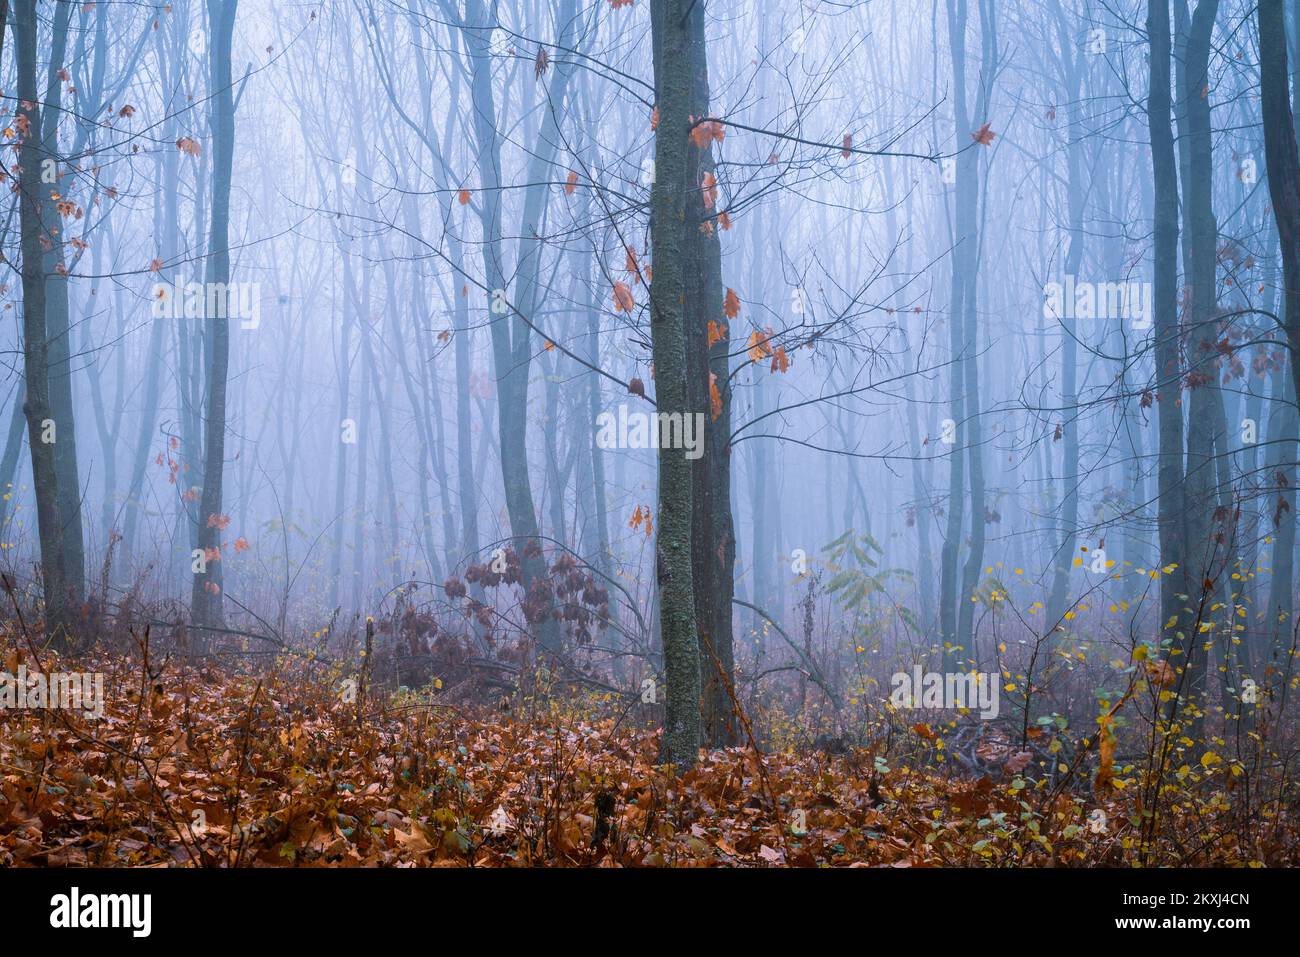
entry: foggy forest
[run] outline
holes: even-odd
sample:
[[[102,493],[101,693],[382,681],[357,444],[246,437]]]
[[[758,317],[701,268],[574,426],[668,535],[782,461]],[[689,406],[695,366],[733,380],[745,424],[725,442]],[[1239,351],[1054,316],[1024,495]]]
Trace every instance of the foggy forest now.
[[[1296,589],[1300,342],[1300,26],[1295,5],[1271,0],[0,0],[0,865],[7,867],[1286,867],[1300,860]]]

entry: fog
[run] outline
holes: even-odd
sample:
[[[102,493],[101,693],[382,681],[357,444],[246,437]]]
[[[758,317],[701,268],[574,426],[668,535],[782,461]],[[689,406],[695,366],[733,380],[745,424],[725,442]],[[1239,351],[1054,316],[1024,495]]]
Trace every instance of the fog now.
[[[1228,709],[1244,677],[1264,683],[1290,660],[1296,432],[1280,249],[1266,166],[1258,32],[1250,3],[1173,4],[1173,193],[1156,187],[1147,4],[1085,0],[691,3],[704,33],[704,116],[688,116],[698,245],[684,232],[686,279],[653,247],[658,109],[650,2],[298,2],[36,3],[34,28],[14,2],[0,76],[13,116],[5,135],[3,419],[3,569],[33,603],[42,591],[42,546],[31,441],[50,447],[59,485],[49,525],[79,617],[171,634],[183,623],[210,648],[295,647],[416,612],[487,660],[534,647],[591,681],[629,689],[664,671],[665,580],[676,584],[660,536],[694,542],[695,618],[747,700],[782,682],[842,707],[889,698],[888,673],[918,664],[998,672],[1023,713],[1062,711],[1117,679],[1074,670],[1128,667],[1139,644],[1164,656],[1190,622],[1211,635],[1206,693]],[[24,286],[44,285],[49,415],[25,416]],[[657,372],[652,284],[684,289],[686,368]],[[40,189],[41,270],[23,273],[22,199],[26,182]],[[44,141],[27,136],[22,45],[31,42]],[[696,522],[664,499],[664,468],[694,476]],[[1159,245],[1159,215],[1171,199],[1175,245]]]

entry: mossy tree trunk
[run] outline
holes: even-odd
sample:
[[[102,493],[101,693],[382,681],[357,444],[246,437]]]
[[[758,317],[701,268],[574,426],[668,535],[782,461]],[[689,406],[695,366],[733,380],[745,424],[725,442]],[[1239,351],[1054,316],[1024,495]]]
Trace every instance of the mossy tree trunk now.
[[[656,401],[659,413],[688,415],[685,319],[687,245],[684,227],[687,217],[689,115],[692,87],[689,12],[696,0],[654,0],[651,10],[658,123],[655,144],[655,180],[651,196],[653,280],[649,288]],[[692,554],[692,464],[682,449],[658,449],[657,570],[666,683],[665,721],[660,758],[683,769],[696,762],[700,740],[700,668],[694,604]]]
[[[58,434],[48,431],[52,421],[49,396],[48,344],[43,246],[56,241],[48,235],[50,224],[42,224],[43,156],[40,97],[37,86],[37,18],[34,0],[17,0],[13,8],[18,96],[17,124],[22,138],[19,209],[22,262],[24,371],[26,383],[24,410],[27,421],[37,515],[45,605],[46,631],[54,648],[67,649],[71,639],[71,617],[60,516],[55,451]]]
[[[706,178],[715,176],[712,138],[688,136],[685,194],[686,211],[682,226],[686,261],[684,331],[686,355],[688,405],[692,413],[704,416],[703,455],[693,462],[692,519],[693,584],[702,687],[702,743],[717,748],[736,743],[736,722],[728,686],[733,681],[734,663],[732,608],[734,589],[735,538],[731,506],[730,432],[731,424],[730,350],[733,331],[725,314],[718,215],[724,200],[716,187],[705,191]],[[703,3],[696,3],[686,16],[691,83],[688,116],[697,120],[710,115],[710,89]],[[711,382],[720,399],[716,418],[711,400]]]
[[[223,623],[221,562],[215,559],[221,543],[223,490],[229,345],[228,309],[206,317],[207,376],[206,403],[203,411],[204,431],[204,458],[203,481],[197,525],[197,544],[208,556],[203,572],[194,576],[191,611],[197,624],[219,626]],[[234,105],[231,60],[231,45],[238,0],[208,0],[210,64],[211,125],[213,145],[212,210],[205,277],[209,289],[227,287],[230,279],[229,218],[234,136]]]
[[[1267,175],[1282,256],[1284,293],[1282,314],[1289,346],[1291,386],[1300,381],[1300,151],[1297,147],[1293,114],[1288,92],[1288,61],[1284,12],[1281,0],[1261,0],[1258,8],[1261,79],[1261,101]],[[1291,630],[1293,555],[1296,528],[1295,459],[1297,417],[1293,409],[1293,388],[1288,388],[1281,398],[1287,403],[1281,418],[1287,427],[1279,447],[1284,470],[1277,491],[1277,506],[1269,511],[1277,516],[1277,543],[1274,548],[1274,597],[1265,613],[1272,641],[1270,647],[1259,649],[1261,658],[1284,656]],[[1282,701],[1285,705],[1287,682],[1283,682]],[[1277,469],[1269,469],[1266,474],[1276,475]]]

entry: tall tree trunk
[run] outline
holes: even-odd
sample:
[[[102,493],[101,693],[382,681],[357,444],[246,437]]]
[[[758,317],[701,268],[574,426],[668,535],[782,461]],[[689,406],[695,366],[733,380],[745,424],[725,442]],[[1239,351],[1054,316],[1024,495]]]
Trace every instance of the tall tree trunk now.
[[[544,559],[540,547],[540,532],[527,464],[527,402],[532,349],[529,325],[540,305],[539,272],[544,247],[541,239],[552,160],[559,145],[559,113],[563,111],[572,65],[556,64],[540,133],[530,162],[520,235],[513,311],[493,312],[489,325],[498,384],[498,435],[504,488],[512,538],[519,554],[525,595],[524,612],[542,649],[554,654],[561,650],[561,636],[552,612],[553,602]],[[499,289],[504,296],[507,284],[502,256],[501,151],[489,48],[491,21],[480,0],[469,0],[466,5],[465,41],[470,54],[474,121],[481,189],[479,200],[484,240],[485,278],[494,303]],[[570,0],[556,14],[561,28],[560,47],[571,48],[577,24],[575,3]]]
[[[1215,590],[1226,567],[1227,547],[1221,517],[1211,519],[1216,509],[1215,425],[1222,420],[1222,400],[1218,387],[1217,338],[1217,227],[1212,202],[1212,138],[1208,63],[1218,0],[1200,0],[1190,22],[1180,74],[1179,136],[1185,147],[1183,201],[1186,223],[1185,263],[1191,302],[1187,351],[1188,417],[1186,483],[1187,548],[1184,580],[1187,603],[1179,619],[1182,657],[1175,668],[1186,669],[1179,686],[1179,704],[1189,706],[1192,739],[1199,739],[1205,713],[1209,658],[1206,636],[1199,634],[1201,622],[1210,623]]]
[[[370,381],[379,423],[379,458],[377,476],[387,518],[387,556],[381,552],[383,538],[377,533],[375,546],[376,570],[379,574],[388,573],[390,586],[395,587],[401,584],[399,524],[392,459],[393,431],[390,424],[391,397],[383,391],[382,384],[385,378],[377,362],[371,334],[362,336],[363,361],[371,367]],[[377,517],[377,524],[383,523]]]
[[[366,531],[369,513],[369,498],[368,494],[370,431],[371,385],[372,365],[362,358],[359,394],[360,410],[357,426],[357,476],[353,519],[354,543],[352,561],[352,591],[354,612],[364,612],[368,596],[366,585]],[[358,310],[360,339],[363,344],[370,333],[370,324],[364,313]],[[363,281],[365,290],[357,305],[369,301],[369,272]]]
[[[125,399],[126,367],[126,349],[117,349],[112,356],[117,387],[115,402],[110,403],[106,395],[103,372],[98,359],[87,364],[86,372],[89,383],[93,415],[102,456],[104,474],[101,507],[101,528],[106,540],[105,562],[109,562],[117,533],[114,526],[117,492],[118,449],[122,433],[123,403]],[[126,323],[120,287],[113,290],[113,305],[104,309],[99,315],[113,315],[117,321],[116,335],[124,336]],[[80,349],[82,355],[95,356],[97,345],[91,338],[93,327],[90,321],[82,324]],[[93,279],[82,308],[89,314],[96,315],[96,305],[108,297],[99,296],[100,288]],[[92,274],[97,277],[101,275],[103,248],[97,244],[92,252]],[[105,238],[110,247],[115,244],[117,236],[108,228]]]
[[[749,476],[748,493],[750,559],[749,602],[766,610],[776,607],[774,581],[784,580],[789,567],[775,551],[771,516],[779,510],[772,507],[769,492],[771,478],[772,447],[769,441],[746,442],[744,462]],[[768,275],[763,254],[773,214],[764,204],[754,210],[753,228],[748,231],[752,241],[747,256],[750,268],[746,287],[755,301],[768,301]],[[748,378],[749,418],[758,419],[771,410],[770,394],[776,387],[770,376],[758,364],[751,364],[746,372]],[[756,611],[749,614],[745,640],[760,659],[765,656],[767,623]]]
[[[146,363],[144,401],[141,406],[130,475],[126,492],[123,542],[125,554],[135,556],[138,526],[144,506],[144,483],[159,402],[164,343],[167,319],[154,316],[151,326]],[[175,253],[179,226],[177,190],[163,190],[159,203],[161,208],[155,218],[157,259],[167,264]],[[155,167],[162,183],[175,183],[178,177],[177,160],[180,151],[162,151]],[[163,136],[173,139],[174,124],[168,123]],[[164,59],[160,40],[160,60]]]
[[[688,250],[683,225],[687,220],[686,191],[699,186],[689,181],[689,138],[692,89],[690,8],[695,0],[654,0],[651,10],[655,87],[658,121],[655,139],[655,179],[651,194],[653,278],[650,291],[651,326],[657,412],[684,417],[689,413],[685,324]],[[667,686],[664,729],[661,745],[662,760],[683,768],[695,763],[700,739],[700,652],[695,620],[692,557],[692,466],[683,449],[658,449],[658,492],[656,560],[661,630]]]
[[[1294,629],[1294,555],[1296,540],[1297,432],[1300,428],[1300,417],[1297,413],[1292,365],[1273,370],[1271,403],[1264,487],[1267,491],[1263,534],[1271,536],[1272,569],[1267,604],[1263,609],[1264,637],[1268,642],[1260,649],[1259,659],[1282,664],[1281,675],[1276,670],[1264,677],[1279,690],[1284,703],[1289,689],[1285,664]]]
[[[1171,77],[1171,29],[1168,0],[1148,0],[1147,30],[1150,41],[1150,78],[1147,110],[1153,169],[1153,323],[1155,370],[1154,389],[1158,414],[1157,518],[1159,533],[1159,566],[1183,568],[1186,542],[1184,499],[1182,369],[1178,307],[1178,245],[1179,241],[1178,170],[1172,126]],[[1183,602],[1178,598],[1184,587],[1181,574],[1160,575],[1160,625],[1163,633],[1170,621],[1177,618]]]
[[[966,657],[968,669],[974,667],[975,655],[973,625],[975,607],[973,597],[983,568],[987,518],[983,446],[983,425],[979,379],[978,317],[982,234],[981,189],[987,189],[987,177],[982,187],[979,174],[980,150],[966,150],[958,164],[958,223],[965,219],[964,227],[958,231],[963,245],[969,246],[965,253],[965,281],[967,287],[962,301],[965,348],[963,356],[967,458],[970,486],[970,547],[963,570],[961,591],[958,597],[957,640]],[[965,131],[973,134],[973,127],[988,122],[993,79],[997,64],[996,0],[978,0],[980,16],[980,77],[974,117],[965,116]],[[960,114],[965,114],[965,92],[959,86]]]
[[[58,178],[53,184],[42,181],[41,216],[49,243],[43,243],[50,415],[56,425],[57,439],[53,444],[58,483],[58,502],[66,581],[71,600],[78,603],[84,598],[84,541],[71,368],[69,284],[64,249],[65,235],[56,197],[62,192],[58,132],[64,82],[57,73],[64,66],[72,4],[69,0],[59,0],[54,9],[41,137],[43,141],[42,164],[54,163]]]
[[[1280,0],[1261,0],[1258,6],[1261,77],[1261,107],[1269,188],[1280,244],[1283,268],[1283,320],[1289,347],[1289,384],[1275,400],[1273,415],[1280,415],[1282,444],[1278,453],[1282,470],[1269,469],[1265,486],[1277,488],[1278,503],[1272,514],[1278,538],[1274,548],[1273,587],[1265,618],[1273,639],[1268,654],[1285,654],[1292,625],[1292,575],[1296,528],[1296,439],[1300,416],[1296,415],[1297,388],[1300,377],[1300,151],[1297,147],[1293,110],[1288,91],[1288,58],[1283,6]]]
[[[177,569],[183,569],[183,580],[192,584],[192,550],[199,545],[198,511],[182,493],[189,491],[197,493],[203,472],[203,435],[201,418],[205,385],[203,369],[204,336],[188,322],[177,322],[175,326],[177,336],[178,374],[177,386],[181,411],[181,438],[176,457],[179,470],[175,477],[177,518],[188,534],[188,540],[174,535],[173,553]],[[196,245],[200,243],[209,223],[209,195],[202,185],[207,181],[211,150],[202,152],[195,172],[192,232]],[[193,282],[202,283],[207,265],[196,262],[191,274]]]
[[[703,694],[703,743],[714,748],[734,745],[737,736],[730,688],[734,666],[732,600],[734,593],[735,538],[730,503],[730,474],[731,392],[729,359],[732,331],[724,310],[724,290],[721,273],[721,247],[716,218],[721,197],[715,187],[707,192],[703,185],[716,171],[710,138],[692,139],[687,148],[685,215],[681,225],[686,263],[684,317],[688,409],[704,416],[703,453],[692,466],[692,575]],[[698,118],[710,115],[710,93],[704,4],[696,3],[688,10],[686,24],[691,85],[688,115]],[[715,418],[712,409],[711,388],[715,388],[721,403]]]
[[[25,403],[25,383],[17,389],[2,457],[0,457],[0,535],[3,535],[4,524],[9,517],[10,504],[15,495],[14,485],[22,448],[22,435],[24,424],[23,412]],[[0,23],[0,34],[4,26]]]
[[[588,346],[586,358],[593,368],[586,373],[588,417],[591,422],[596,422],[602,406],[602,380],[594,367],[599,367],[601,359],[600,313],[594,292],[597,278],[592,257],[585,255],[579,276],[584,277],[580,283]],[[612,561],[607,503],[607,492],[604,450],[596,440],[594,429],[589,438],[596,547],[596,568],[606,576],[612,575]]]
[[[954,194],[955,208],[949,309],[950,415],[955,438],[949,450],[949,474],[947,511],[944,539],[941,550],[939,622],[943,671],[956,673],[960,657],[959,606],[967,598],[961,593],[959,559],[965,511],[966,448],[969,441],[966,397],[966,364],[963,357],[968,346],[964,334],[965,300],[971,288],[967,277],[974,263],[975,227],[975,208],[977,180],[976,159],[971,149],[959,149],[971,130],[966,105],[966,59],[965,46],[968,18],[966,0],[946,0],[950,51],[953,73],[954,139],[959,146]]]
[[[344,439],[353,437],[344,433],[345,424],[349,417],[351,362],[351,347],[352,305],[349,297],[344,296],[341,306],[340,337],[336,372],[339,390],[338,421],[335,434],[337,445],[334,482],[334,508],[331,518],[335,525],[334,546],[331,554],[330,577],[330,606],[336,609],[340,607],[341,582],[343,571],[343,554],[345,549],[347,525],[343,517],[346,509],[347,451],[351,442]]]
[[[219,315],[205,316],[208,376],[204,414],[204,458],[203,481],[198,518],[198,544],[209,556],[203,571],[194,576],[192,607],[194,620],[201,625],[219,626],[223,620],[223,604],[221,562],[212,560],[221,545],[223,474],[224,466],[229,345],[228,310],[218,309]],[[210,120],[213,142],[212,209],[206,275],[209,304],[214,288],[228,288],[230,277],[229,224],[234,132],[234,106],[231,61],[231,42],[238,0],[208,0]]]
[[[1063,302],[1062,316],[1056,317],[1061,327],[1061,418],[1056,424],[1062,431],[1062,500],[1060,516],[1060,539],[1054,558],[1053,581],[1047,608],[1047,626],[1055,628],[1066,613],[1069,596],[1069,578],[1074,568],[1079,514],[1079,437],[1077,320],[1074,302]],[[1084,206],[1089,187],[1084,183],[1081,148],[1076,131],[1081,125],[1082,108],[1079,104],[1082,52],[1076,49],[1073,35],[1058,1],[1055,5],[1064,88],[1069,120],[1070,140],[1065,149],[1067,172],[1066,192],[1069,223],[1069,245],[1064,264],[1063,282],[1068,284],[1070,276],[1078,279],[1083,261],[1084,241]]]
[[[24,366],[26,386],[25,411],[36,501],[45,605],[45,629],[53,646],[62,650],[70,648],[72,617],[59,510],[58,481],[54,447],[47,429],[52,422],[49,397],[48,352],[43,244],[58,241],[48,235],[50,226],[42,222],[42,168],[45,157],[41,140],[40,94],[37,88],[37,21],[34,0],[15,0],[13,15],[17,72],[18,126],[23,138],[19,184],[19,207],[22,260]]]

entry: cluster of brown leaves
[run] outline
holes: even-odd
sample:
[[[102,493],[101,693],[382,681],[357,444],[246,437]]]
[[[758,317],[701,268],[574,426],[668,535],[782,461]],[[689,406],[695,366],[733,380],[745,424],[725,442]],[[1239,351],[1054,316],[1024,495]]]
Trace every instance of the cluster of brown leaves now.
[[[594,629],[601,627],[608,617],[608,594],[588,569],[581,567],[569,553],[563,551],[547,566],[545,575],[540,575],[531,582],[520,606],[527,623],[536,624],[549,615],[563,624],[568,635],[582,644],[590,641]],[[468,565],[463,582],[456,576],[449,577],[442,586],[447,599],[463,600],[467,617],[474,617],[490,639],[497,622],[497,615],[492,607],[468,596],[467,584],[493,589],[503,586],[525,585],[523,559],[543,560],[543,552],[535,539],[525,543],[522,556],[512,547],[502,548],[487,561]]]
[[[464,711],[432,697],[386,699],[339,696],[349,679],[341,665],[294,655],[259,675],[171,663],[150,673],[120,658],[60,664],[61,670],[105,670],[105,716],[97,721],[75,711],[0,711],[0,865],[183,866],[864,866],[1042,865],[1116,862],[1135,813],[1117,802],[1106,805],[1111,827],[1103,834],[1088,830],[1085,804],[1065,793],[1037,803],[1014,766],[1004,776],[954,781],[927,770],[894,768],[867,749],[809,749],[762,755],[743,747],[704,753],[698,766],[680,776],[658,764],[654,716],[613,698],[561,699],[518,693],[494,710]],[[1223,863],[1247,863],[1244,849],[1220,848]]]
[[[359,727],[353,707],[333,699],[326,686],[284,673],[262,680],[181,669],[142,689],[125,670],[113,676],[106,718],[94,723],[75,713],[6,712],[0,753],[5,767],[0,813],[0,859],[7,864],[124,865],[616,865],[803,864],[855,860],[894,863],[931,858],[885,805],[879,786],[850,770],[834,773],[821,761],[770,756],[764,759],[770,786],[781,794],[775,806],[756,781],[754,756],[741,750],[717,752],[681,779],[654,765],[656,736],[610,718],[588,721],[464,716],[451,709],[382,710],[364,716]],[[814,823],[800,836],[790,831],[794,804]]]
[[[756,329],[752,331],[746,343],[747,352],[750,360],[755,363],[760,363],[765,359],[771,357],[770,371],[785,373],[790,365],[790,360],[783,345],[779,345],[774,348],[771,342],[775,335],[771,328],[765,327],[762,331]]]

